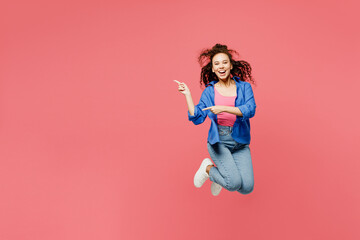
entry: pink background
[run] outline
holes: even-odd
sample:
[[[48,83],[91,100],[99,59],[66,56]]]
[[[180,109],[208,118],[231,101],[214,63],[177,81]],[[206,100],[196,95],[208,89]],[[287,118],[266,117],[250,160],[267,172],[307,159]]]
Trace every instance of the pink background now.
[[[0,3],[0,240],[124,239],[360,239],[360,180],[358,107],[359,101],[359,5],[357,1],[283,1],[279,0],[265,1],[134,1],[6,1]],[[187,83],[197,104],[202,90],[199,86],[200,67],[196,60],[201,50],[217,43],[226,44],[240,53],[240,59],[250,62],[257,85],[253,86],[257,107],[256,115],[251,120],[252,141],[250,145],[254,165],[255,189],[249,196],[223,190],[217,198],[210,194],[210,180],[200,189],[193,187],[193,177],[203,158],[208,157],[206,141],[210,120],[197,127],[188,121],[185,98],[178,91],[174,79]]]

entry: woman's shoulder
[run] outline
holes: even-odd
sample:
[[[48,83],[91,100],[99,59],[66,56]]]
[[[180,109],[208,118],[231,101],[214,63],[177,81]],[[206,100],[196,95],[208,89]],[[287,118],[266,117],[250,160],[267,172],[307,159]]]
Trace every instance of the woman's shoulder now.
[[[209,87],[205,87],[207,88],[203,89],[201,94],[202,96],[206,96],[209,95]]]
[[[208,85],[205,87],[206,88],[202,90],[201,96],[204,97],[210,97],[211,96],[211,92],[210,92],[212,87],[214,86]]]
[[[251,84],[248,82],[244,81],[240,81],[236,83],[238,84],[236,85],[240,86],[243,91],[245,91],[245,89],[251,87]]]
[[[246,86],[247,84],[251,84],[249,82],[238,80],[240,81],[236,81],[236,83],[241,85]]]
[[[202,91],[205,92],[209,92],[210,90],[213,86],[209,84],[207,85],[206,85],[204,90]]]

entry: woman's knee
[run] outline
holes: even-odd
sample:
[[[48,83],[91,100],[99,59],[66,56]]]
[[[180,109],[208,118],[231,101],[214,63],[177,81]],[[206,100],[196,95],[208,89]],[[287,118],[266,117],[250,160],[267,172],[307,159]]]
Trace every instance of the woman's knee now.
[[[254,188],[254,183],[246,183],[248,184],[244,184],[240,190],[241,193],[244,194],[248,194],[252,192],[253,192]]]
[[[230,191],[235,191],[239,190],[239,187],[240,189],[242,183],[241,178],[240,176],[233,176],[229,178],[228,181],[225,181],[228,183],[226,187],[227,190]]]

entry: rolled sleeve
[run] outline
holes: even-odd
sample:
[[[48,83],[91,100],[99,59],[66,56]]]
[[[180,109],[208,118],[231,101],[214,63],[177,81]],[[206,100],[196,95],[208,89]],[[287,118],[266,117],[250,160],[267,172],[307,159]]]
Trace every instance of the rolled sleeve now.
[[[243,115],[243,120],[251,118],[255,115],[256,107],[256,105],[252,88],[250,83],[246,82],[245,91],[245,104],[238,106],[237,106],[242,113]]]
[[[206,108],[206,100],[205,102],[207,95],[206,97],[205,89],[202,94],[198,104],[194,106],[194,115],[190,115],[190,112],[188,111],[187,110],[189,122],[190,121],[191,121],[196,125],[200,124],[204,122],[207,116],[207,114],[201,109]]]

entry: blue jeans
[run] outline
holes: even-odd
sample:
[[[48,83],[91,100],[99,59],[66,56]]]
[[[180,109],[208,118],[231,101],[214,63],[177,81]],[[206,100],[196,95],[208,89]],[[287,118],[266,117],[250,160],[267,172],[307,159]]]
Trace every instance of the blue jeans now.
[[[254,183],[254,179],[252,162],[249,144],[244,144],[238,143],[233,139],[231,135],[233,127],[218,125],[220,142],[211,145],[208,141],[207,144],[209,154],[216,166],[211,168],[209,172],[210,180],[217,183],[229,191],[236,191],[242,194],[248,194],[253,191]]]

